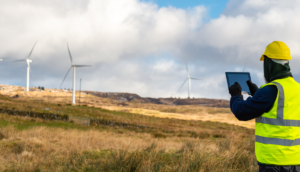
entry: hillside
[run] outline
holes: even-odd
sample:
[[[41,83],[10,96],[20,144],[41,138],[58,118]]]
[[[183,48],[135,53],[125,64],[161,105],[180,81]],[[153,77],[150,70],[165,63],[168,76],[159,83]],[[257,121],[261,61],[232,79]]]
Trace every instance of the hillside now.
[[[185,172],[192,171],[235,171],[240,172],[257,171],[257,166],[254,154],[254,130],[246,123],[242,124],[229,118],[233,116],[228,108],[207,107],[196,105],[173,105],[146,103],[135,101],[121,102],[108,98],[98,97],[88,94],[81,95],[81,105],[71,105],[71,91],[47,89],[43,91],[31,88],[31,92],[26,93],[22,87],[7,86],[0,91],[0,171],[67,171],[71,172],[92,171],[181,171]],[[79,122],[86,119],[97,119],[103,123],[91,122],[89,126]],[[70,118],[60,118],[63,120],[48,120],[44,117],[57,115]],[[27,117],[33,114],[41,114],[36,117]],[[223,123],[212,120],[216,118]],[[17,116],[22,113],[26,116]],[[241,126],[247,124],[248,128]],[[235,125],[229,124],[235,122]],[[76,121],[76,117],[80,120]]]
[[[76,101],[77,105],[82,105],[116,111],[120,111],[142,115],[163,118],[170,118],[188,120],[213,121],[227,123],[254,129],[255,124],[254,120],[248,121],[239,121],[234,117],[229,108],[217,107],[218,103],[230,104],[225,100],[220,100],[208,99],[216,105],[210,108],[207,104],[187,105],[175,105],[166,103],[167,101],[163,103],[152,103],[150,98],[143,98],[135,94],[123,93],[106,93],[86,91],[81,93],[76,92]],[[60,104],[71,104],[71,100],[72,94],[70,90],[50,89],[40,90],[36,88],[30,88],[31,92],[24,92],[25,88],[18,86],[14,86],[0,85],[0,94],[11,97],[13,97],[18,100],[29,100],[42,101]],[[191,102],[195,99],[174,99],[173,100]],[[153,99],[159,101],[168,100],[166,97],[161,99]],[[199,102],[209,100],[207,99],[197,99]]]
[[[129,102],[133,101],[141,103],[151,103],[155,104],[172,105],[198,105],[210,107],[216,107],[229,108],[230,102],[227,100],[214,99],[196,98],[186,99],[188,98],[182,99],[184,98],[147,98],[149,97],[144,98],[136,94],[127,93],[107,92],[84,91],[83,91],[85,93],[99,97],[108,98],[119,101],[120,102]]]

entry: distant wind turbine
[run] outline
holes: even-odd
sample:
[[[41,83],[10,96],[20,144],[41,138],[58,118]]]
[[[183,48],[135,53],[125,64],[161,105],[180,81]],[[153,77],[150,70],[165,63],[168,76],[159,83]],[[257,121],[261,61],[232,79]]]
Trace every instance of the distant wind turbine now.
[[[9,58],[1,58],[0,61],[4,61],[2,60],[7,59]]]
[[[179,90],[181,89],[187,80],[189,80],[188,97],[189,98],[190,98],[191,90],[191,80],[201,80],[201,79],[190,77],[187,65],[186,63],[186,68],[188,76],[187,77],[183,84],[181,86]]]
[[[76,82],[75,75],[75,71],[76,67],[91,67],[91,65],[74,65],[73,63],[72,56],[70,52],[70,50],[68,44],[67,44],[69,56],[71,61],[71,66],[63,80],[60,87],[60,89],[62,85],[68,74],[73,67],[73,83],[72,98],[72,104],[76,104],[75,99],[75,80]]]
[[[15,61],[13,62],[26,61],[27,63],[27,77],[26,88],[26,92],[30,91],[29,90],[29,71],[31,73],[30,63],[33,61],[29,59],[33,51],[33,49],[34,49],[37,42],[36,42],[30,52],[27,58],[25,59]],[[2,59],[1,60],[2,62]]]

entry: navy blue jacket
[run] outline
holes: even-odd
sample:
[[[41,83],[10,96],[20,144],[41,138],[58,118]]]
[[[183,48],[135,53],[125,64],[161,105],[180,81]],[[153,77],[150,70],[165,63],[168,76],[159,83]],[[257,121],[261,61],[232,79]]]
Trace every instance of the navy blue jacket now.
[[[273,106],[277,96],[278,91],[277,87],[272,85],[273,86],[266,86],[262,88],[257,90],[257,92],[252,96],[254,97],[249,97],[244,101],[242,96],[240,95],[233,96],[230,101],[230,106],[231,110],[237,119],[241,121],[247,121],[256,118],[260,116],[264,113],[270,111]]]

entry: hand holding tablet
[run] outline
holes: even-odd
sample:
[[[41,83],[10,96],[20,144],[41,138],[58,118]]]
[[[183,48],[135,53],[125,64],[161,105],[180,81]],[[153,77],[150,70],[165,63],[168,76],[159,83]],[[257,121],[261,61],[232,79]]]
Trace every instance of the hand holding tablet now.
[[[235,82],[234,85],[230,86],[229,88],[229,92],[232,98],[233,97],[235,96],[238,95],[242,96],[242,92],[241,94],[242,89],[239,83],[237,82]]]
[[[239,84],[241,87],[241,91],[242,93],[246,93],[253,96],[257,89],[255,91],[255,86],[256,86],[257,87],[254,83],[254,87],[252,84],[250,74],[249,72],[225,72],[227,80],[228,85],[228,89],[231,86],[235,84],[235,82],[239,83]],[[249,85],[250,84],[248,87],[247,81],[249,81]],[[251,91],[249,88],[251,84]],[[252,93],[254,94],[251,94]]]
[[[249,80],[248,79],[247,84],[248,86],[252,97],[258,89],[258,86],[255,84],[251,82],[253,81]]]

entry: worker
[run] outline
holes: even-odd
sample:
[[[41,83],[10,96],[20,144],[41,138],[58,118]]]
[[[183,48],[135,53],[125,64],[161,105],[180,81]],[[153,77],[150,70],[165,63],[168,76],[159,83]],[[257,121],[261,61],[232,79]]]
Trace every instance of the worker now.
[[[251,96],[244,100],[241,91],[241,87],[237,82],[228,88],[231,95],[230,106],[231,110],[237,119],[244,121],[250,120],[256,118],[255,133],[255,152],[259,167],[259,172],[300,172],[300,84],[294,80],[291,72],[290,71],[289,60],[292,60],[288,46],[284,42],[278,41],[274,41],[267,46],[264,53],[259,60],[264,62],[263,63],[264,76],[266,84],[262,85],[258,90],[258,86],[250,81],[246,81],[250,90]]]

